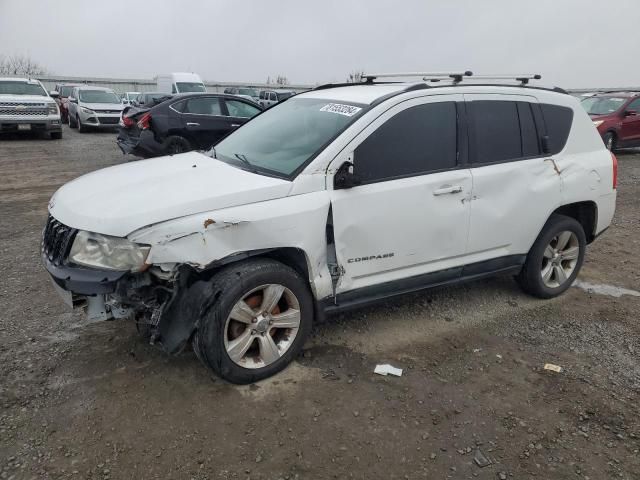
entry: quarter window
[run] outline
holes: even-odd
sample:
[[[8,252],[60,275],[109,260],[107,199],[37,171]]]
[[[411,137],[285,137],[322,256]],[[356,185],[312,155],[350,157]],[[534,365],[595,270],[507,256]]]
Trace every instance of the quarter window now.
[[[355,152],[354,171],[362,179],[363,183],[371,183],[398,178],[419,175],[454,168],[457,162],[457,119],[455,102],[439,102],[410,107],[390,118],[358,146]]]
[[[549,149],[548,153],[552,155],[560,152],[564,147],[567,141],[571,128],[573,116],[573,111],[571,108],[549,104],[541,104],[541,108],[543,115],[547,132]]]
[[[226,99],[226,103],[229,114],[229,116],[234,117],[250,118],[254,116],[260,112],[258,108],[241,101]]]

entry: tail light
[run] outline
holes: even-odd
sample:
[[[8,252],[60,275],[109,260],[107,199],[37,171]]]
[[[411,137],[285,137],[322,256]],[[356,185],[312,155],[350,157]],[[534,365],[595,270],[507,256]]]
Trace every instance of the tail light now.
[[[132,127],[135,123],[134,120],[129,117],[125,116],[122,117],[122,122],[124,127],[128,128]]]
[[[615,153],[611,152],[612,161],[613,173],[613,189],[617,189],[618,165],[618,162],[617,157],[613,154]]]
[[[151,119],[151,115],[150,113],[146,113],[138,120],[137,125],[141,130],[145,130],[150,128]]]

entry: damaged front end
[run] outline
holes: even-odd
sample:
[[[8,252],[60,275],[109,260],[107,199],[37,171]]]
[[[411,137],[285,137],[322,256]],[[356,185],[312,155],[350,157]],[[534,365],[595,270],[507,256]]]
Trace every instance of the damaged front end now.
[[[168,353],[178,353],[188,341],[196,325],[196,320],[200,311],[192,311],[197,305],[202,306],[202,301],[198,294],[205,286],[205,282],[197,282],[198,277],[193,269],[187,265],[162,267],[146,265],[143,270],[138,272],[101,269],[74,264],[70,259],[74,242],[80,232],[57,221],[51,215],[43,232],[42,259],[45,267],[50,275],[55,288],[66,304],[74,308],[84,308],[87,320],[91,322],[120,319],[135,319],[137,329],[152,343],[160,343]],[[202,285],[191,285],[195,282]]]

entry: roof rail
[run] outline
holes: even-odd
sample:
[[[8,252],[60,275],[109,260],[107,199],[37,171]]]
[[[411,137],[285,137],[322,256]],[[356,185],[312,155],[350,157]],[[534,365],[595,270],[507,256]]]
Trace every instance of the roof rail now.
[[[475,80],[515,80],[521,83],[521,85],[527,85],[530,80],[539,80],[543,77],[539,74],[515,74],[511,75],[505,74],[501,74],[499,75],[474,75],[473,78]]]
[[[371,83],[378,78],[419,77],[424,81],[437,81],[450,78],[453,79],[454,83],[459,83],[465,76],[469,77],[474,74],[470,71],[466,71],[462,72],[408,72],[386,73],[363,74],[361,78],[364,79],[367,83]]]

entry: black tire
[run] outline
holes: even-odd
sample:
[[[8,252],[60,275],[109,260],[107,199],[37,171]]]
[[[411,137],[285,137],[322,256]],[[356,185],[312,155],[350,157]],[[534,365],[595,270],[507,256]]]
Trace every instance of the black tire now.
[[[76,122],[79,134],[80,133],[87,133],[87,127],[83,125],[79,117],[76,117]]]
[[[50,135],[50,139],[55,140],[63,139],[62,138],[62,131],[58,131],[60,132],[51,132]]]
[[[615,133],[613,132],[608,132],[603,136],[603,140],[608,150],[613,151],[616,149],[617,138]]]
[[[521,272],[515,278],[525,292],[539,298],[552,298],[561,294],[569,288],[577,276],[583,263],[586,249],[586,236],[582,225],[573,218],[562,215],[553,214],[549,219],[531,248]],[[561,232],[572,232],[575,236],[577,241],[578,253],[575,265],[571,274],[558,286],[551,287],[544,283],[542,275],[545,261],[545,250]]]
[[[71,129],[73,129],[77,128],[77,125],[74,117],[69,114],[68,117],[68,124]]]
[[[165,142],[165,151],[167,155],[171,155],[184,153],[193,149],[190,143],[186,138],[179,136],[169,136]]]
[[[192,345],[197,356],[206,367],[225,380],[237,384],[247,384],[267,378],[284,369],[299,353],[312,328],[313,318],[313,300],[306,281],[302,276],[290,267],[271,259],[253,259],[230,265],[211,278],[212,286],[211,292],[217,300],[199,320],[199,326],[192,339]],[[287,350],[274,362],[260,368],[245,368],[232,360],[225,347],[225,327],[232,308],[251,291],[265,284],[277,284],[286,287],[295,297],[299,303],[300,321],[297,333]]]

